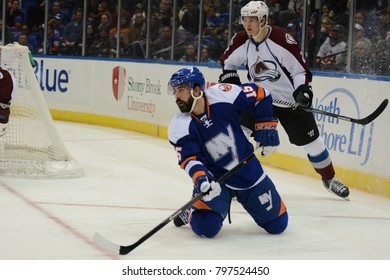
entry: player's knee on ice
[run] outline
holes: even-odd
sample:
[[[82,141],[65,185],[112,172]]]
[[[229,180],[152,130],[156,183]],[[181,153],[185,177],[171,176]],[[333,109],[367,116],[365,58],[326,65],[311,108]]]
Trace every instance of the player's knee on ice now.
[[[202,237],[212,238],[218,234],[222,227],[223,218],[217,213],[213,211],[207,210],[195,210],[192,214],[190,224],[192,229],[194,233]]]
[[[287,227],[288,223],[288,216],[287,211],[280,216],[275,219],[263,224],[258,225],[261,227],[269,233],[272,234],[279,234],[283,232]]]

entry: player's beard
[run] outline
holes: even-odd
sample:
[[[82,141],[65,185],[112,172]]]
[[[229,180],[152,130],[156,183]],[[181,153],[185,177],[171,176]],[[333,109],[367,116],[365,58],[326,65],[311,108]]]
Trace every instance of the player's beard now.
[[[176,100],[176,104],[177,104],[181,112],[185,113],[189,113],[192,107],[193,101],[194,103],[194,99],[191,95],[189,99],[187,102],[186,102],[182,100]]]

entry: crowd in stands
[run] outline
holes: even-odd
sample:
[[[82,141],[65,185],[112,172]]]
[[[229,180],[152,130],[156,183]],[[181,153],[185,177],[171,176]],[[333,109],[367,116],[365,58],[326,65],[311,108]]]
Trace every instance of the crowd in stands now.
[[[242,28],[239,23],[239,9],[249,1],[245,0],[204,0],[201,8],[198,0],[176,0],[177,11],[174,11],[174,0],[122,0],[118,12],[118,1],[87,0],[85,12],[83,0],[50,0],[47,24],[45,28],[45,0],[6,0],[5,21],[1,16],[0,25],[5,24],[5,38],[1,38],[1,45],[13,42],[28,46],[32,54],[81,56],[165,60],[189,62],[217,63],[220,56],[225,50],[232,35]],[[351,29],[350,26],[350,0],[322,0],[320,9],[307,5],[307,21],[303,20],[304,0],[268,0],[269,14],[269,23],[286,29],[301,46],[304,38],[305,58],[310,68],[328,71],[344,71],[349,70],[354,73],[385,75],[390,75],[390,16],[389,1],[381,0],[356,0],[356,10]],[[232,23],[229,27],[230,3],[233,4]],[[346,59],[351,47],[352,53],[349,66]],[[152,7],[149,15],[147,7]],[[303,29],[304,21],[308,25]],[[304,37],[301,30],[305,30]],[[349,36],[350,29],[353,34]]]

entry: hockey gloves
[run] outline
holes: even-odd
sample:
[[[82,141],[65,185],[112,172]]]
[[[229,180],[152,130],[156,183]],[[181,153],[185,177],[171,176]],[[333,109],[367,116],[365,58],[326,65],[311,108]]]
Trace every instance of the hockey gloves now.
[[[277,119],[272,118],[272,119],[261,121],[263,122],[257,122],[255,125],[254,139],[257,143],[257,148],[262,147],[263,147],[262,156],[265,157],[269,154],[273,153],[273,152],[277,151],[278,147],[280,144],[279,136],[278,135],[278,131],[276,130],[278,121],[277,120]]]
[[[311,107],[313,98],[313,94],[311,86],[303,84],[302,84],[293,92],[293,96],[297,105],[299,105],[303,107],[307,107],[307,108]]]
[[[239,85],[242,84],[240,80],[239,76],[236,70],[223,70],[223,72],[219,77],[219,83],[227,83]]]
[[[196,179],[196,183],[195,187],[197,188],[197,191],[205,194],[207,195],[203,196],[202,200],[206,202],[210,201],[221,194],[221,187],[219,183],[215,182],[216,181],[209,182],[207,176],[200,176]]]

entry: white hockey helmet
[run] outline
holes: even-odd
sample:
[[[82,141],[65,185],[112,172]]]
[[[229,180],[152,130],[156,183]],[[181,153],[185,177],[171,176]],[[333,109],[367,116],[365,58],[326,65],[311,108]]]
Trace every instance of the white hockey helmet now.
[[[264,16],[266,17],[265,22],[266,20],[266,24],[268,24],[268,20],[269,10],[267,5],[262,1],[251,1],[243,7],[241,8],[240,17],[240,24],[242,24],[242,17],[247,16],[257,16],[258,18],[258,22],[260,23]]]

